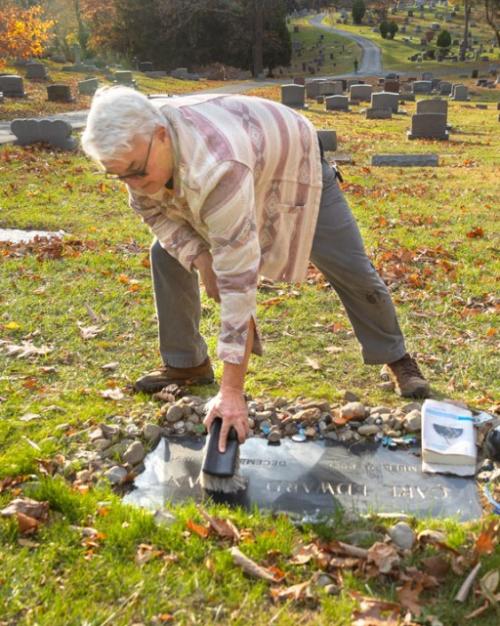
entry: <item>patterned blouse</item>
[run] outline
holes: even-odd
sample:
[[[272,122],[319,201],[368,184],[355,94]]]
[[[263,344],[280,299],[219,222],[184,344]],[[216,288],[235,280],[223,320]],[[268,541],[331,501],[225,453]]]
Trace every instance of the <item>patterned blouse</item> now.
[[[217,353],[222,361],[238,364],[243,361],[249,321],[256,318],[256,291],[259,275],[275,280],[295,282],[305,278],[319,208],[322,186],[321,161],[316,131],[311,123],[299,113],[283,105],[261,98],[239,95],[205,94],[152,101],[163,113],[174,151],[173,190],[165,189],[151,197],[129,188],[130,205],[150,227],[162,246],[189,271],[193,271],[193,260],[205,249],[211,252],[221,300],[221,325]],[[257,332],[253,352],[262,354]]]

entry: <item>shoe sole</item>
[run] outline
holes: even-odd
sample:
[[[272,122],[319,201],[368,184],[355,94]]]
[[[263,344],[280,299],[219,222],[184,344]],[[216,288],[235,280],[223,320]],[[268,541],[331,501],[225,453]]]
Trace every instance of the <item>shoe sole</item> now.
[[[135,392],[142,392],[151,394],[160,392],[165,387],[172,384],[177,384],[179,387],[186,386],[207,385],[215,383],[215,378],[193,378],[191,379],[178,380],[173,379],[165,380],[160,383],[135,383],[133,388]]]

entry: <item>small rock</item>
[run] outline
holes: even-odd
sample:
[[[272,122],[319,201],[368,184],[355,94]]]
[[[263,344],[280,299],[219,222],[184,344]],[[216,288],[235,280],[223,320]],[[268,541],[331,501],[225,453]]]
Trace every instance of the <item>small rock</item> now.
[[[410,412],[418,410],[420,412],[422,407],[422,403],[418,402],[411,402],[401,407],[401,410],[406,414],[410,413]]]
[[[386,414],[391,414],[393,410],[389,408],[384,406],[377,406],[370,409],[370,415],[377,414],[383,415]]]
[[[98,439],[94,439],[92,443],[96,450],[101,451],[105,450],[110,447],[112,443],[110,440],[104,438],[100,438]]]
[[[149,444],[154,445],[160,440],[162,433],[161,427],[153,423],[149,423],[144,426],[142,434],[145,439]]]
[[[281,439],[281,434],[278,428],[272,428],[268,435],[268,441],[271,443],[276,443],[280,441]]]
[[[132,423],[129,423],[125,428],[126,435],[131,438],[136,438],[140,436],[141,434],[139,427]]]
[[[185,430],[185,422],[183,421],[177,421],[173,426],[173,427],[177,434],[179,434]]]
[[[317,407],[308,408],[303,410],[299,410],[298,412],[293,415],[293,420],[296,422],[303,422],[309,424],[320,419],[321,415],[321,410]]]
[[[344,403],[358,402],[361,398],[356,394],[350,391],[341,391],[343,404]]]
[[[357,431],[359,435],[366,436],[368,436],[376,434],[380,432],[380,427],[375,424],[367,424],[359,427]]]
[[[90,441],[93,442],[100,439],[104,438],[104,433],[103,433],[101,428],[100,427],[91,431],[88,436]]]
[[[128,473],[126,469],[122,467],[118,466],[113,466],[108,470],[104,473],[104,477],[113,485],[118,485],[123,483]]]
[[[414,409],[407,414],[403,425],[404,429],[408,432],[417,432],[421,430],[422,421],[420,409]]]
[[[90,471],[86,469],[78,472],[77,471],[76,478],[77,480],[83,483],[87,483],[91,481],[92,477],[92,475]]]
[[[324,434],[325,439],[328,439],[334,441],[338,441],[339,439],[338,435],[336,431],[329,431],[325,433]]]
[[[143,444],[139,441],[135,441],[128,447],[123,456],[123,461],[131,465],[136,465],[141,462],[144,458],[146,454]]]
[[[272,411],[260,411],[255,413],[255,420],[258,421],[268,420],[272,417],[273,413]]]
[[[329,595],[339,595],[340,593],[340,588],[335,584],[330,584],[325,586],[325,592]]]
[[[338,433],[338,437],[339,441],[344,442],[348,442],[354,439],[354,432],[349,429],[347,429]]]
[[[482,471],[476,475],[476,479],[481,482],[489,482],[491,477],[491,471],[487,470],[486,471]]]
[[[70,424],[66,423],[62,423],[58,425],[55,428],[56,431],[65,431],[70,429],[71,428]]]
[[[121,433],[120,427],[114,424],[100,424],[100,428],[104,436],[109,439],[116,441],[119,437]]]
[[[359,402],[350,402],[340,408],[340,417],[347,419],[364,419],[366,415],[366,409],[363,403]]]
[[[318,578],[315,584],[319,587],[325,587],[328,585],[333,584],[333,580],[329,575],[325,574],[321,574]]]
[[[181,420],[184,416],[184,410],[181,406],[173,405],[168,410],[165,417],[168,423],[173,424]]]
[[[406,550],[410,550],[413,546],[415,542],[416,538],[415,532],[413,530],[407,523],[403,522],[399,522],[388,530],[388,533],[394,543],[400,548]]]

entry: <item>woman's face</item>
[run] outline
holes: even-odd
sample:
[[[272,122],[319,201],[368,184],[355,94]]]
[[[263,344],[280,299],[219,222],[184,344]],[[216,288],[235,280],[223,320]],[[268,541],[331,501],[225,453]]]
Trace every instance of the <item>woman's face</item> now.
[[[130,188],[141,191],[147,194],[153,194],[159,191],[171,179],[173,168],[173,161],[170,138],[165,128],[157,127],[148,140],[137,136],[133,142],[131,150],[123,154],[118,158],[103,162],[106,172],[125,182]]]

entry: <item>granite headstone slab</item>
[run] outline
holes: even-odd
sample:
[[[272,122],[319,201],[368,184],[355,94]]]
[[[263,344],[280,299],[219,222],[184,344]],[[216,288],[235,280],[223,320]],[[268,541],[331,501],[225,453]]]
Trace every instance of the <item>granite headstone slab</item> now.
[[[28,145],[39,142],[43,142],[65,150],[72,150],[76,149],[77,145],[75,138],[71,137],[72,127],[69,123],[63,120],[16,119],[12,121],[10,127],[11,131],[17,138],[16,145]]]
[[[298,443],[285,439],[277,446],[269,445],[266,439],[249,438],[241,448],[241,472],[248,480],[247,488],[236,496],[227,497],[221,501],[250,508],[255,505],[262,509],[281,511],[303,515],[317,512],[328,513],[340,508],[358,513],[375,511],[389,513],[406,513],[421,517],[429,516],[442,517],[455,516],[463,520],[481,517],[481,507],[474,480],[464,478],[422,473],[420,459],[411,451],[391,451],[374,442],[347,446],[338,442],[316,441]],[[162,508],[169,501],[201,500],[204,496],[198,482],[203,452],[204,439],[183,437],[174,439],[162,439],[155,450],[145,458],[145,471],[135,479],[134,489],[125,496],[125,502],[152,509]]]
[[[5,74],[0,76],[0,90],[5,97],[21,98],[25,97],[25,95],[22,77],[17,75],[11,75]]]
[[[291,84],[281,85],[281,100],[282,104],[295,108],[303,108],[305,105],[305,87],[301,85]]]
[[[69,85],[61,84],[54,84],[47,86],[47,91],[48,101],[59,102],[64,102],[69,103],[74,102],[75,99],[73,98],[71,93],[71,89]]]
[[[31,62],[26,65],[26,79],[45,80],[48,78],[46,67],[41,63],[35,62]]]

